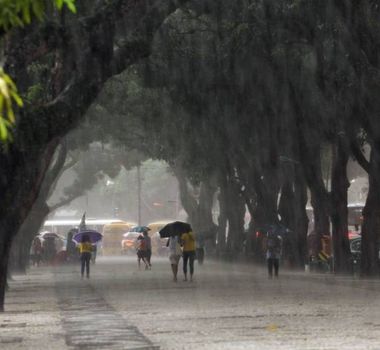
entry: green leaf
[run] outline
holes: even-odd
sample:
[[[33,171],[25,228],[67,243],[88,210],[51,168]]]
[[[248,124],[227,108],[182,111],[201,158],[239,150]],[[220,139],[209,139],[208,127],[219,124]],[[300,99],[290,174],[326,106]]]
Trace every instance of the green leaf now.
[[[66,5],[68,8],[72,13],[76,13],[76,7],[74,3],[74,0],[67,0],[66,3]]]
[[[31,17],[30,10],[29,6],[26,6],[22,8],[23,17],[22,15],[22,17],[24,22],[28,24],[31,22]]]
[[[8,134],[6,125],[5,125],[3,117],[0,114],[0,140],[4,141],[7,140],[7,134]]]
[[[18,94],[16,91],[12,90],[11,91],[10,93],[12,97],[16,103],[19,107],[23,107],[23,103],[22,99]]]
[[[61,10],[63,6],[64,0],[55,0],[56,7],[60,10]]]

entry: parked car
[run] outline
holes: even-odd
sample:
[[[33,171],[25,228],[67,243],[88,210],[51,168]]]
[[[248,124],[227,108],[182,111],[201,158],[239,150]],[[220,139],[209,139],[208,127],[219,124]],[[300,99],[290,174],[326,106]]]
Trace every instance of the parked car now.
[[[353,272],[355,273],[359,273],[360,271],[361,257],[361,237],[359,234],[359,236],[352,239],[350,239],[350,249],[352,256],[353,268]],[[379,261],[380,259],[380,245],[379,243],[378,256]]]
[[[166,220],[162,220],[164,221],[160,221],[149,223],[148,226],[150,229],[149,233],[148,233],[151,238],[152,248],[152,253],[155,255],[164,256],[168,255],[167,238],[161,238],[159,234],[159,231],[167,224],[171,222],[172,221]]]

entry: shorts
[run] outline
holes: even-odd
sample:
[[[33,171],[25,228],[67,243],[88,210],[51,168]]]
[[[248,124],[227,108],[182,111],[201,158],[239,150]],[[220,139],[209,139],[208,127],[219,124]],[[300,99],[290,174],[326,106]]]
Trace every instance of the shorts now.
[[[146,257],[146,251],[138,250],[137,253],[137,257],[140,258],[141,258],[141,259]]]
[[[170,263],[173,265],[178,265],[179,261],[181,257],[181,255],[173,254],[172,253],[169,257]]]

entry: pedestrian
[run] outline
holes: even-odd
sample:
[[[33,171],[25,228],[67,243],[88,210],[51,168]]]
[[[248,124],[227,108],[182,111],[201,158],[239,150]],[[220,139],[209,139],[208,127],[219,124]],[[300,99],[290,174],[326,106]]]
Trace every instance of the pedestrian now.
[[[281,255],[282,247],[282,240],[281,236],[276,233],[274,229],[267,232],[266,247],[266,255],[268,271],[268,278],[273,279],[273,268],[274,270],[274,276],[278,279],[279,268],[279,264]]]
[[[71,229],[67,234],[66,250],[67,260],[69,262],[77,261],[78,259],[78,251],[77,251],[75,242],[73,240],[73,236],[79,231],[76,229]]]
[[[91,261],[94,265],[96,261],[98,246],[96,242],[94,245],[93,243],[92,250],[92,254]]]
[[[181,240],[183,248],[183,263],[184,281],[187,281],[187,267],[189,261],[190,275],[190,281],[193,281],[194,267],[195,254],[196,248],[196,244],[194,235],[192,231],[182,234],[181,239]]]
[[[196,241],[196,258],[198,262],[199,265],[202,265],[204,260],[204,249],[205,243],[203,235],[198,235]]]
[[[146,241],[144,235],[139,235],[137,239],[137,258],[139,271],[141,268],[141,260],[144,262],[145,266],[145,270],[147,270],[149,265],[148,264],[146,258]]]
[[[57,253],[55,239],[54,237],[47,237],[43,239],[42,248],[43,260],[48,264],[52,264],[55,257]]]
[[[151,238],[148,234],[148,230],[151,230],[148,228],[149,229],[143,232],[146,248],[146,260],[149,267],[149,269],[151,269],[151,265],[152,247]]]
[[[33,240],[32,245],[32,252],[31,257],[32,255],[32,261],[34,267],[36,264],[37,268],[40,264],[42,255],[42,246],[40,238],[36,236]]]
[[[88,235],[83,235],[81,241],[78,246],[80,254],[81,266],[81,277],[83,280],[85,268],[86,270],[86,277],[89,278],[90,276],[90,263],[92,252],[92,245],[90,239]]]
[[[173,236],[168,239],[167,246],[169,249],[169,260],[170,262],[173,275],[173,281],[177,283],[178,265],[179,261],[182,255],[182,248],[181,250],[180,240],[179,236]]]

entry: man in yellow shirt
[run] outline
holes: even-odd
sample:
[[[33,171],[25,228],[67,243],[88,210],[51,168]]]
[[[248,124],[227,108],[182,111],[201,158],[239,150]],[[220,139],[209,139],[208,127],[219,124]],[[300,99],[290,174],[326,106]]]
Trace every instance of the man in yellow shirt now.
[[[89,278],[90,274],[90,263],[92,251],[92,245],[89,236],[85,235],[84,234],[81,241],[78,245],[79,250],[80,254],[81,264],[81,274],[82,280],[84,276],[84,271],[86,267],[86,277]]]
[[[193,279],[194,268],[195,252],[196,247],[194,235],[192,231],[189,231],[189,232],[182,234],[181,239],[183,247],[183,268],[184,276],[185,276],[184,280],[187,281],[187,264],[189,261],[190,275],[190,281],[194,280]]]

